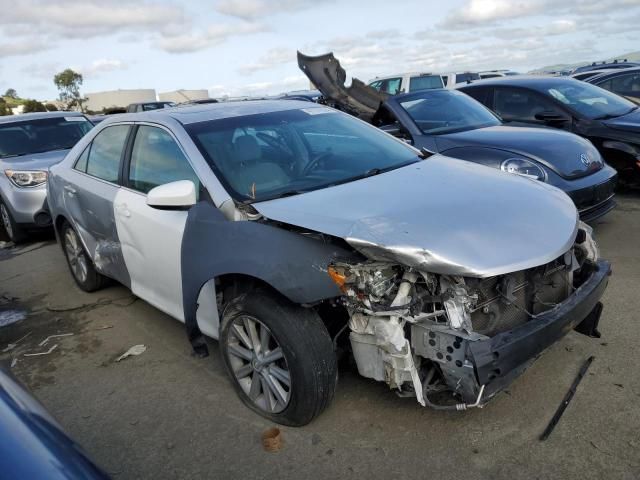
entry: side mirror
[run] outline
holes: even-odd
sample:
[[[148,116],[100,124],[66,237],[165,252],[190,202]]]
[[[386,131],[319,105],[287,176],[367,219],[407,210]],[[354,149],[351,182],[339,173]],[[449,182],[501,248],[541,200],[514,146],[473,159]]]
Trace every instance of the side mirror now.
[[[196,188],[193,182],[189,180],[181,180],[158,186],[149,191],[147,195],[147,205],[154,208],[169,210],[185,210],[194,205],[197,201]]]
[[[559,123],[564,122],[568,120],[568,118],[558,113],[551,111],[542,111],[544,112],[539,112],[534,115],[535,119],[549,123]]]

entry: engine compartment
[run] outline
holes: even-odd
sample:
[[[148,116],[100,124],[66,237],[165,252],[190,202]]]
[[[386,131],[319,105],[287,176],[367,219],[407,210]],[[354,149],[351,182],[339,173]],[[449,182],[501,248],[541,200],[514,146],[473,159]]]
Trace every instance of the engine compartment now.
[[[581,223],[575,243],[568,251],[551,262],[534,268],[486,278],[480,278],[435,274],[400,265],[377,261],[370,261],[354,264],[336,262],[328,267],[328,273],[344,294],[340,300],[349,314],[350,344],[359,372],[362,376],[384,382],[403,396],[415,396],[419,403],[437,408],[453,408],[462,410],[472,406],[480,406],[489,398],[481,398],[486,385],[479,383],[470,349],[473,343],[487,340],[523,326],[552,311],[570,299],[574,293],[589,277],[598,258],[598,251],[588,226]],[[448,398],[460,403],[441,405],[433,403],[429,395],[445,393]],[[508,373],[497,369],[488,376],[489,382]]]

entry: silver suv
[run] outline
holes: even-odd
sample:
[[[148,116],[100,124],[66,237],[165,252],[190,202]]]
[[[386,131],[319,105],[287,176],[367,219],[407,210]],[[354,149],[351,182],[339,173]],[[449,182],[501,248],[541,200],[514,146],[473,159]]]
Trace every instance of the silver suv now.
[[[3,227],[11,241],[18,242],[26,238],[26,230],[50,226],[51,218],[46,205],[46,184],[49,167],[62,160],[70,148],[94,126],[84,115],[74,112],[47,112],[0,117],[0,215]]]

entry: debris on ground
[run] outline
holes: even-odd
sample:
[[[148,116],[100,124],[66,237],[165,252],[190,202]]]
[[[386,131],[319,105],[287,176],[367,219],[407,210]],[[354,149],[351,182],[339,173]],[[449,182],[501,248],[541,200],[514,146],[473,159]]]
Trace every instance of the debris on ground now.
[[[8,343],[7,345],[0,353],[6,353],[16,348],[19,343],[30,335],[32,332],[30,331],[22,337],[15,341],[16,342]]]
[[[49,350],[45,352],[29,353],[22,354],[26,357],[35,356],[47,355],[51,353],[57,348],[58,344],[54,344]]]
[[[27,316],[26,312],[22,310],[5,310],[0,312],[0,327],[4,327],[25,319]]]
[[[119,362],[124,359],[130,356],[137,356],[145,352],[147,347],[144,345],[134,345],[126,351],[126,352],[116,359],[116,362]]]
[[[44,346],[50,339],[54,338],[70,336],[75,335],[72,333],[65,333],[63,334],[59,334],[51,335],[46,338],[41,342],[40,341],[39,346]]]
[[[13,358],[11,363],[10,368],[14,368],[18,361],[18,358]]]
[[[282,445],[282,435],[280,429],[276,427],[274,427],[264,431],[262,435],[262,441],[265,451],[273,453],[277,452],[281,449]]]

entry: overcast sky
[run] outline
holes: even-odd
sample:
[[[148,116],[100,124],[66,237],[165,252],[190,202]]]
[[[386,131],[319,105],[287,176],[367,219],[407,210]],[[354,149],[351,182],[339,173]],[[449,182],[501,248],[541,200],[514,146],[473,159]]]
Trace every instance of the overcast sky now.
[[[350,75],[366,81],[374,76],[407,71],[442,71],[505,68],[523,70],[558,63],[596,60],[640,49],[640,0],[410,0],[393,2],[378,0],[189,0],[0,0],[0,93],[11,87],[24,97],[53,100],[57,94],[51,77],[68,66],[84,74],[83,92],[133,88],[154,88],[159,92],[183,88],[208,88],[212,96],[275,93],[307,87],[308,83],[297,67],[295,55],[298,49],[307,54],[321,54],[332,50]]]

